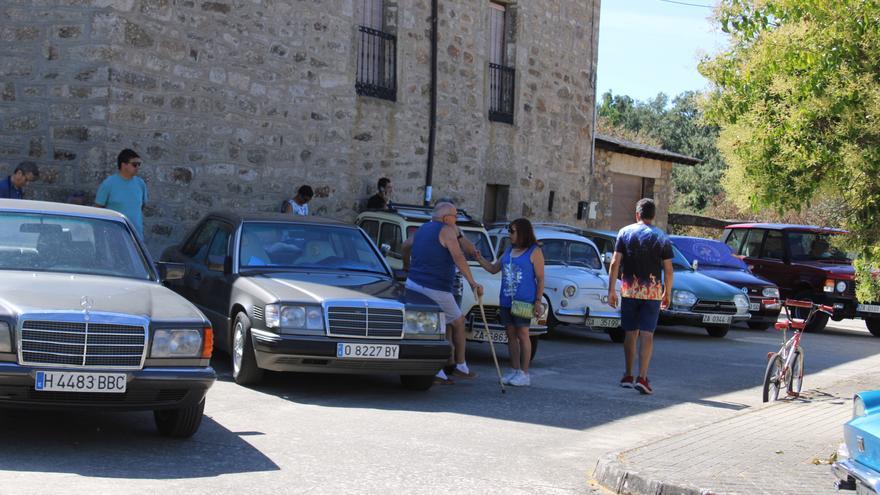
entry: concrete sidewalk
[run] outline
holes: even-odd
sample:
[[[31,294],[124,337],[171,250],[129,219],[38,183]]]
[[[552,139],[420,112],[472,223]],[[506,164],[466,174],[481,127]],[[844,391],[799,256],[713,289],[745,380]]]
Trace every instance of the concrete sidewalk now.
[[[607,489],[619,494],[825,494],[836,493],[829,465],[843,439],[843,424],[851,418],[853,394],[859,391],[877,388],[877,381],[867,374],[825,388],[808,391],[798,399],[782,401],[747,411],[730,418],[600,459],[593,474],[594,480]]]

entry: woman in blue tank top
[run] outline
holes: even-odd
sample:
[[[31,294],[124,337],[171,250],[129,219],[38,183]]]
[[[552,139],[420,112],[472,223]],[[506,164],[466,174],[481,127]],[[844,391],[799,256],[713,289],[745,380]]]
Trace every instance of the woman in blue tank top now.
[[[482,258],[477,259],[482,267],[490,273],[502,272],[502,280],[500,298],[500,313],[502,324],[506,326],[512,370],[501,379],[503,383],[515,386],[530,386],[529,367],[532,346],[529,337],[529,328],[532,317],[539,317],[542,313],[542,298],[544,287],[544,257],[536,239],[532,225],[527,219],[521,218],[511,222],[508,228],[511,245],[501,257],[493,264]],[[533,305],[530,317],[513,314],[528,307]]]

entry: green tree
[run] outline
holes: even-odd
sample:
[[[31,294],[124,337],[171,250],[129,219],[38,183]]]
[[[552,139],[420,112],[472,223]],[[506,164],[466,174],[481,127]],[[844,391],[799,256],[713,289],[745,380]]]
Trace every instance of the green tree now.
[[[700,94],[693,92],[685,92],[670,100],[663,92],[643,103],[625,95],[614,95],[609,91],[602,95],[598,108],[599,130],[643,144],[658,146],[670,151],[699,158],[704,162],[695,166],[676,166],[673,170],[673,182],[676,193],[674,200],[675,210],[701,212],[721,190],[720,180],[724,172],[726,165],[716,145],[719,129],[716,125],[704,124],[699,103]]]
[[[741,206],[787,210],[808,207],[812,198],[823,195],[842,199],[844,226],[850,231],[849,248],[859,251],[859,299],[880,300],[880,287],[868,275],[880,257],[880,230],[877,225],[880,208],[880,3],[876,0],[723,0],[716,13],[720,27],[732,37],[729,49],[700,63],[700,71],[715,85],[705,104],[706,118],[721,127],[719,146],[729,166],[723,182],[729,196]]]

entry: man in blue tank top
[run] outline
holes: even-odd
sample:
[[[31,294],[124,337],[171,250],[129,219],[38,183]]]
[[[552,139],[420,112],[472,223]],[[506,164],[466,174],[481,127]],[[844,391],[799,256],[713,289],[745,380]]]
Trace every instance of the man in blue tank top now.
[[[460,232],[456,226],[457,210],[451,203],[442,202],[435,204],[431,221],[424,224],[402,244],[403,266],[408,272],[407,289],[419,292],[434,300],[440,307],[444,315],[447,326],[447,336],[453,348],[453,354],[450,361],[456,363],[452,375],[469,378],[476,375],[468,369],[465,358],[465,348],[466,342],[464,317],[454,297],[453,288],[456,266],[469,283],[475,295],[479,297],[483,295],[483,287],[476,283],[459,243]],[[437,373],[437,381],[441,383],[451,383],[443,369]]]

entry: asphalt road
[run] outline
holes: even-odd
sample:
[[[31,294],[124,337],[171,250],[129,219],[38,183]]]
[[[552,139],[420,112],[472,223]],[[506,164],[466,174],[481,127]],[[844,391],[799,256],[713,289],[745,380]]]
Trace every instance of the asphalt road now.
[[[734,328],[725,339],[710,339],[701,328],[660,328],[651,373],[655,396],[644,396],[616,385],[623,371],[622,346],[610,342],[606,336],[566,327],[556,339],[541,341],[532,373],[532,387],[500,394],[487,345],[471,344],[468,361],[479,374],[476,379],[419,393],[402,390],[396,378],[271,373],[265,385],[247,389],[233,384],[223,354],[214,360],[221,379],[210,391],[202,429],[189,441],[173,441],[157,436],[150,413],[119,414],[0,412],[0,493],[313,493],[518,493],[543,494],[592,492],[587,481],[599,456],[715,420],[760,403],[760,384],[768,350],[778,347],[779,334]],[[805,335],[807,388],[826,385],[843,378],[880,369],[880,340],[867,333],[862,322],[832,323],[825,332]]]

